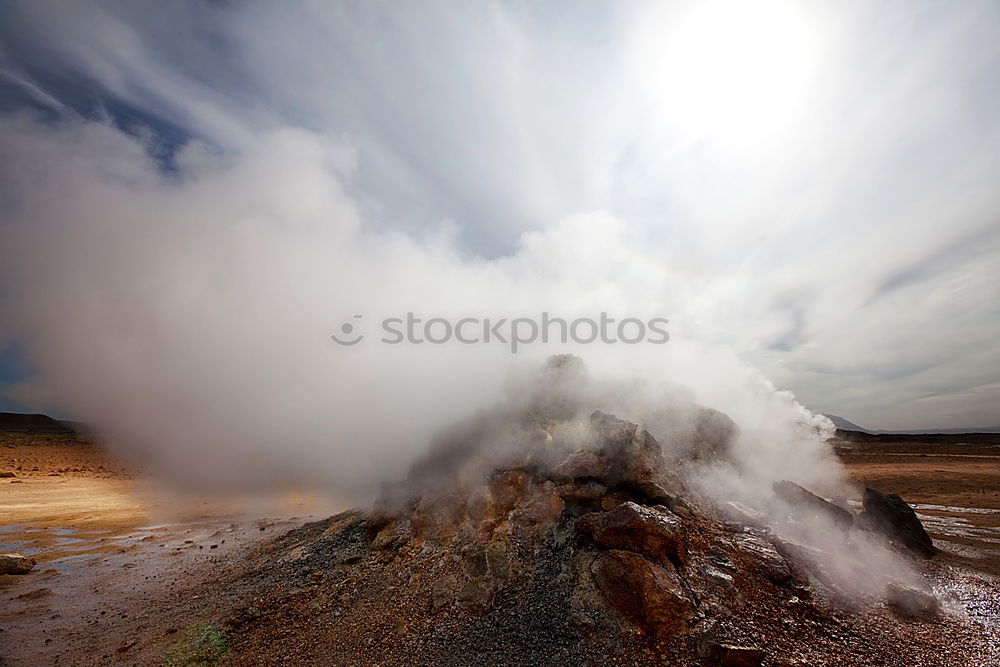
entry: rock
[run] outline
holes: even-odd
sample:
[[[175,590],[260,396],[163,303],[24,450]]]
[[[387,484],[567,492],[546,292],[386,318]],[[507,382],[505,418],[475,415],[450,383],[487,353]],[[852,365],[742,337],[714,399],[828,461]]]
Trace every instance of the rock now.
[[[734,546],[754,562],[761,573],[768,579],[775,583],[783,583],[789,581],[792,577],[791,569],[786,561],[771,543],[754,533],[747,532],[734,537]]]
[[[432,589],[432,606],[435,611],[451,606],[455,599],[455,594],[459,585],[457,577],[453,575],[449,575],[434,582]]]
[[[607,491],[607,487],[598,482],[585,480],[562,484],[556,487],[556,491],[564,501],[568,504],[572,503],[585,504],[593,503],[599,500]]]
[[[11,471],[0,471],[0,478],[15,478],[17,474]]]
[[[762,664],[766,656],[765,651],[757,647],[736,645],[724,643],[713,643],[709,649],[709,664],[716,664],[726,667],[757,667]]]
[[[599,478],[605,473],[606,467],[596,452],[588,449],[581,449],[572,452],[554,468],[553,474],[556,478],[569,480]]]
[[[396,547],[405,542],[409,535],[410,529],[410,522],[404,518],[399,520],[393,520],[378,531],[371,544],[372,549],[379,550]]]
[[[700,568],[700,572],[713,582],[727,588],[732,586],[734,581],[732,576],[715,567],[706,564]]]
[[[697,612],[675,569],[669,564],[659,565],[629,551],[613,550],[599,556],[591,565],[591,572],[598,589],[609,603],[641,627],[657,634],[679,634],[687,631],[688,622]]]
[[[767,523],[766,517],[763,513],[737,501],[727,501],[722,505],[722,510],[725,515],[742,525],[760,528],[764,528]]]
[[[547,528],[555,523],[560,517],[565,506],[564,502],[557,492],[554,484],[547,480],[539,484],[532,484],[525,496],[521,498],[518,506],[510,513],[509,518],[523,524],[533,526],[537,528]]]
[[[686,552],[681,519],[663,507],[650,508],[628,501],[610,511],[587,514],[577,520],[575,528],[579,533],[588,535],[597,543],[612,549],[622,549],[656,557],[665,558],[675,563],[683,562]]]
[[[938,614],[942,608],[938,599],[933,595],[892,581],[886,588],[886,601],[890,609],[901,616],[921,618],[930,618]]]
[[[719,567],[734,570],[736,567],[732,560],[727,553],[718,547],[711,547],[707,554],[709,560],[715,565]]]
[[[489,607],[496,589],[495,583],[488,577],[483,576],[470,579],[464,584],[458,592],[456,601],[461,607],[480,612],[486,611]]]
[[[777,496],[793,507],[792,517],[801,521],[827,520],[842,531],[849,530],[854,521],[853,513],[838,506],[812,493],[800,485],[786,480],[773,483],[772,488]]]
[[[778,552],[787,560],[803,566],[808,570],[818,574],[827,558],[827,553],[821,549],[792,539],[772,536],[771,540]]]
[[[12,574],[16,575],[29,573],[34,567],[37,562],[32,558],[26,557],[19,553],[5,553],[0,555],[0,574]]]
[[[464,513],[465,507],[465,498],[453,491],[435,489],[429,491],[421,497],[413,511],[410,520],[411,528],[414,535],[444,540],[450,538],[458,530],[458,524]]]
[[[583,634],[583,635],[588,636],[596,629],[597,624],[591,616],[580,611],[573,611],[568,618],[569,623]]]
[[[596,468],[600,471],[597,477],[608,486],[624,486],[635,490],[649,500],[655,502],[668,502],[683,491],[683,485],[675,473],[667,469],[659,442],[646,430],[638,430],[636,424],[622,420],[597,410],[590,415],[590,423],[595,439]]]
[[[914,553],[923,558],[931,558],[937,551],[915,512],[902,498],[895,494],[883,494],[873,488],[866,488],[863,497],[864,512],[860,520],[861,526],[880,533],[901,544]]]
[[[500,540],[495,540],[487,544],[485,551],[487,570],[492,576],[498,579],[503,579],[508,575],[510,568],[510,564],[507,547],[506,543]]]
[[[694,423],[694,430],[688,450],[688,455],[692,460],[712,461],[726,458],[740,432],[739,428],[729,416],[717,410],[702,406],[697,406]]]

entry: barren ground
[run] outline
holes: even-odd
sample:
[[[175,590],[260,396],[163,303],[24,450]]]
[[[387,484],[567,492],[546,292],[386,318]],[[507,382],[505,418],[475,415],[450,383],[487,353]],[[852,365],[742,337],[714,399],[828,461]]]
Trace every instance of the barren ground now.
[[[0,472],[13,471],[17,477],[0,479],[0,551],[17,550],[40,561],[32,574],[0,577],[0,665],[99,664],[198,664],[188,649],[195,641],[212,641],[214,629],[209,624],[220,608],[253,602],[222,599],[216,584],[239,572],[252,548],[306,522],[342,509],[329,502],[321,506],[298,497],[254,507],[251,514],[237,504],[179,499],[154,489],[92,447],[65,443],[45,445],[9,442],[0,448]],[[897,494],[914,504],[942,553],[936,560],[957,565],[963,574],[953,580],[969,582],[967,609],[1000,628],[995,577],[1000,576],[1000,445],[978,444],[878,443],[847,443],[837,448],[852,481]]]
[[[170,637],[190,631],[192,619],[171,613],[177,603],[209,598],[212,583],[239,562],[250,545],[342,508],[313,498],[288,496],[254,503],[252,510],[239,501],[201,500],[169,494],[122,467],[98,449],[83,444],[41,444],[10,443],[0,447],[0,472],[14,472],[15,478],[0,478],[0,552],[18,551],[39,561],[33,572],[24,576],[0,575],[0,665],[105,664],[113,661],[128,664],[149,663],[135,654],[144,644],[170,644]]]
[[[884,492],[896,493],[913,505],[945,559],[965,565],[989,574],[1000,576],[1000,435],[996,444],[954,444],[911,442],[882,442],[846,443],[838,448],[838,453],[845,464],[850,479],[862,487],[870,486]]]

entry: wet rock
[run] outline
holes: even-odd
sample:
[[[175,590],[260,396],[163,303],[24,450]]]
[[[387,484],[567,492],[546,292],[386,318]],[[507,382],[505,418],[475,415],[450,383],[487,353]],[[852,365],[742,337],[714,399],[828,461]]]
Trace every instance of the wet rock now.
[[[733,570],[735,570],[735,565],[727,553],[718,547],[713,547],[708,551],[707,555],[712,564],[718,567]]]
[[[737,501],[727,501],[722,506],[723,513],[728,517],[741,525],[762,528],[766,526],[766,517],[763,513]]]
[[[668,559],[675,563],[681,563],[686,555],[682,521],[675,515],[664,507],[649,508],[632,502],[627,502],[608,512],[597,512],[581,516],[574,527],[580,534],[588,535],[597,543],[612,549],[621,549]]]
[[[866,488],[863,497],[864,511],[860,518],[860,525],[865,528],[880,533],[901,544],[921,558],[931,558],[937,551],[913,509],[897,494],[883,494],[873,488]]]
[[[761,665],[766,657],[766,652],[758,647],[721,643],[712,643],[709,648],[709,664],[715,664],[724,667],[757,667]]]
[[[26,557],[19,553],[5,553],[0,555],[0,574],[11,574],[15,575],[26,574],[32,570],[37,562],[32,558]]]
[[[938,599],[933,595],[892,581],[886,588],[886,601],[891,610],[900,615],[908,617],[925,618],[930,618],[938,614],[942,608]]]
[[[708,565],[703,565],[699,571],[708,579],[714,583],[722,586],[728,588],[732,586],[734,581],[731,575],[715,567]]]
[[[617,550],[612,550],[598,557],[591,566],[591,573],[598,589],[611,605],[641,627],[657,634],[678,634],[686,632],[688,623],[697,612],[675,569],[670,564],[660,565],[632,552]]]
[[[744,533],[734,537],[734,546],[756,564],[758,571],[768,579],[775,583],[783,583],[789,581],[792,577],[792,572],[787,562],[770,542],[754,533]]]
[[[845,531],[849,530],[854,521],[853,513],[838,506],[812,493],[800,485],[786,480],[773,483],[772,488],[777,496],[793,507],[792,516],[797,520],[803,521],[826,520],[841,530]]]

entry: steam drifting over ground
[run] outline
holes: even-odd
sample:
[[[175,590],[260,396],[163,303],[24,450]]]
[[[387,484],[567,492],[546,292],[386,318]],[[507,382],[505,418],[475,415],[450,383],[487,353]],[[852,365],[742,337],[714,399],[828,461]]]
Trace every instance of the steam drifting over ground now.
[[[684,330],[684,304],[670,270],[631,238],[622,222],[600,211],[567,218],[544,230],[523,235],[515,254],[490,260],[462,253],[447,227],[420,239],[378,228],[364,218],[347,192],[357,158],[348,146],[299,129],[274,132],[242,158],[222,157],[194,143],[177,155],[177,173],[163,173],[145,152],[142,142],[101,125],[69,123],[54,129],[22,117],[2,121],[8,156],[5,197],[15,208],[2,233],[5,311],[12,339],[23,340],[39,373],[19,390],[25,400],[50,404],[97,425],[115,448],[155,462],[163,471],[188,482],[312,481],[364,494],[422,450],[434,430],[500,398],[510,368],[575,348],[594,372],[651,401],[670,401],[671,392],[688,391],[692,399],[731,414],[749,444],[747,463],[780,478],[823,478],[795,424],[819,421],[726,350],[693,340]],[[352,349],[335,346],[328,337],[355,314],[365,314],[361,327],[409,310],[442,317],[514,317],[548,312],[564,317],[670,317],[671,340],[666,345],[532,345],[514,357],[504,345],[384,346],[371,339]]]

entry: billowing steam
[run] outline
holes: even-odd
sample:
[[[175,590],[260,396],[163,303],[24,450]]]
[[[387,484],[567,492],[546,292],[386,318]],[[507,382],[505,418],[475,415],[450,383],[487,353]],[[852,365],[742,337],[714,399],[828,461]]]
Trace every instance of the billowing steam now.
[[[55,129],[15,117],[0,126],[6,145],[4,200],[13,204],[1,231],[4,332],[23,344],[38,373],[17,390],[22,402],[56,408],[98,427],[112,446],[188,483],[241,484],[320,483],[346,493],[368,495],[376,481],[399,475],[436,429],[498,399],[512,371],[555,352],[575,352],[585,359],[593,374],[620,385],[618,405],[669,404],[679,396],[726,412],[742,430],[740,455],[763,486],[783,477],[828,487],[837,476],[811,431],[828,427],[727,350],[698,341],[687,329],[691,308],[675,274],[629,235],[619,220],[600,212],[574,216],[522,237],[516,253],[492,260],[462,254],[448,226],[435,235],[417,239],[380,228],[363,216],[348,192],[356,158],[350,147],[301,130],[278,130],[240,158],[222,158],[193,143],[178,155],[176,173],[164,174],[150,159],[140,141],[98,124],[66,124]],[[582,317],[670,318],[667,344],[526,344],[514,356],[504,344],[382,345],[373,329],[382,318],[411,312],[443,318]],[[340,347],[329,338],[348,321],[370,335],[356,347]]]
[[[876,592],[891,578],[913,579],[902,559],[862,536],[848,545],[830,520],[785,524],[771,484],[790,479],[828,497],[850,494],[825,443],[832,424],[808,411],[727,350],[697,339],[684,324],[691,308],[674,288],[681,281],[630,238],[621,222],[603,212],[578,215],[522,237],[516,253],[493,260],[463,255],[448,228],[419,239],[378,228],[363,216],[348,192],[356,158],[349,147],[301,130],[282,129],[239,159],[224,159],[193,143],[178,155],[176,173],[165,174],[150,160],[141,142],[98,124],[69,124],[53,129],[23,117],[1,121],[7,147],[3,197],[14,206],[0,231],[4,331],[23,345],[38,373],[17,390],[23,402],[55,408],[94,425],[113,448],[179,484],[203,487],[277,488],[287,484],[312,484],[362,502],[375,494],[380,481],[401,477],[439,429],[489,405],[557,401],[597,407],[643,425],[674,455],[694,441],[699,404],[726,413],[738,429],[725,461],[706,461],[685,472],[690,489],[721,506],[734,501],[758,508],[781,536],[821,550],[813,569],[851,594]],[[507,345],[383,344],[374,328],[382,318],[411,312],[451,319],[539,316],[670,318],[667,344],[529,344],[513,355]],[[587,360],[585,376],[538,376],[539,360],[549,354],[570,351]],[[339,346],[329,338],[349,322],[367,337],[355,346]]]

